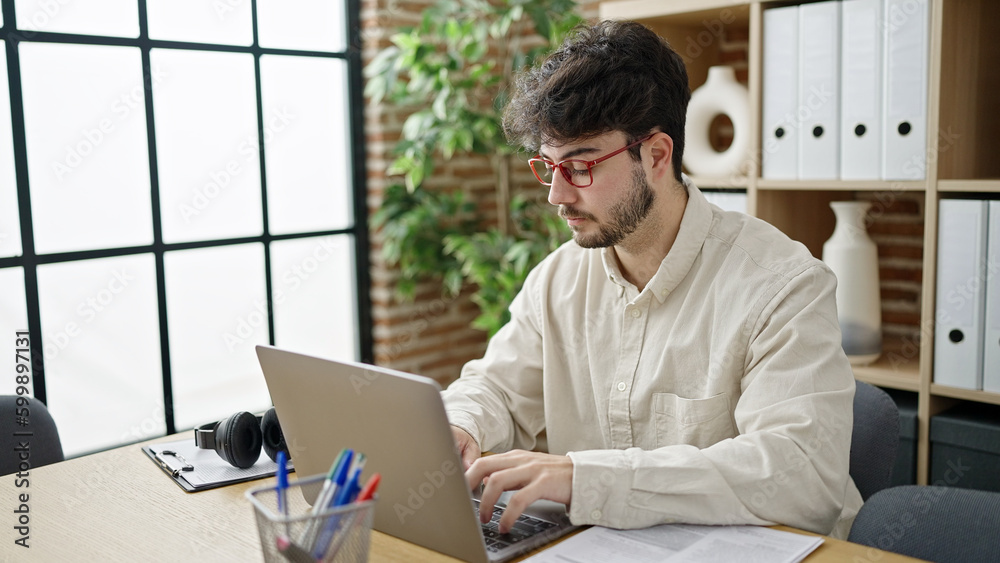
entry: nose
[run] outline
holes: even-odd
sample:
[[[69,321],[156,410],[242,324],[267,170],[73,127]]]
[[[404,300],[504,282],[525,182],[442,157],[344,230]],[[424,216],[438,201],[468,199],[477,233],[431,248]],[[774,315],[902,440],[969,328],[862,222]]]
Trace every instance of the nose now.
[[[577,192],[578,188],[569,183],[563,175],[557,171],[552,177],[552,182],[549,188],[548,202],[555,206],[567,204],[571,204],[576,201],[578,195]]]

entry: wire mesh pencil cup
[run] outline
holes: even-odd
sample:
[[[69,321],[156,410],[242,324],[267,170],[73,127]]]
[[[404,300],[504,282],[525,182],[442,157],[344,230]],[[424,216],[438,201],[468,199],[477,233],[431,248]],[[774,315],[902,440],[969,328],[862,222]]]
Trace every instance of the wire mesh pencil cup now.
[[[367,562],[375,503],[374,499],[326,509],[314,514],[306,498],[315,499],[326,480],[327,475],[316,475],[300,480],[290,481],[285,491],[286,517],[279,508],[278,491],[274,485],[263,486],[248,490],[245,494],[254,506],[261,545],[266,563],[307,563],[320,561],[324,563]]]

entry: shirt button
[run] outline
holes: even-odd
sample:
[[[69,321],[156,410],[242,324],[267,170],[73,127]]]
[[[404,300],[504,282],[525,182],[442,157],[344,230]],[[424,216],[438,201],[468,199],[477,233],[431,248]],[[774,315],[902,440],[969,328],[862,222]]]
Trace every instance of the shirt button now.
[[[642,314],[640,310],[638,309],[632,309],[631,314],[632,318],[639,318]]]
[[[623,382],[619,382],[617,386],[617,389],[620,391],[625,391],[627,387],[627,385]]]
[[[669,294],[670,290],[665,288],[661,290],[660,293],[662,297],[666,297]]]
[[[593,510],[590,515],[592,520],[596,521],[601,519],[602,515],[601,511],[599,510]]]

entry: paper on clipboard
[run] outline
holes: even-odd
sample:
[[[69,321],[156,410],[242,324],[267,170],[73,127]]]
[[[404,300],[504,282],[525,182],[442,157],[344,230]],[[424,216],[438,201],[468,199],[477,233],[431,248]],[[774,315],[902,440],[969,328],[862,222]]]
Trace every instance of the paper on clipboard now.
[[[177,441],[154,444],[142,447],[143,451],[169,476],[187,492],[194,492],[235,483],[272,476],[277,473],[277,464],[262,451],[256,463],[249,468],[243,469],[232,466],[220,457],[215,451],[198,448],[193,438]]]

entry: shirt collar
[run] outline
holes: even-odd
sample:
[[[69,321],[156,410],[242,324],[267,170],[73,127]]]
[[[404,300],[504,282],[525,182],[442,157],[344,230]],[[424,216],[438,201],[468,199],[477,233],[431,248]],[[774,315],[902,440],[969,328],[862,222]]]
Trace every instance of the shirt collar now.
[[[685,278],[700,253],[711,226],[713,213],[710,205],[704,196],[686,174],[681,176],[688,195],[688,200],[677,236],[670,250],[644,291],[650,291],[661,304],[678,284]],[[602,262],[606,273],[610,280],[624,289],[628,284],[621,273],[611,247],[601,249]]]

